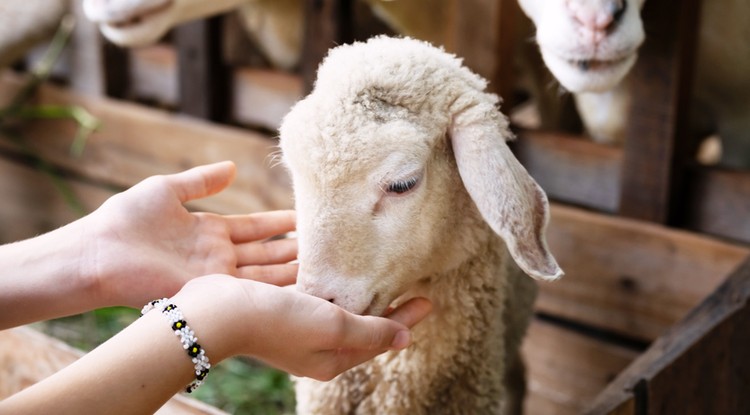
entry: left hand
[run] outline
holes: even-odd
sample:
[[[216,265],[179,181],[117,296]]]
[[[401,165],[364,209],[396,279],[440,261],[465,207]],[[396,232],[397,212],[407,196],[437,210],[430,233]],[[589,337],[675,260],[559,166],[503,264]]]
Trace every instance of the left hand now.
[[[127,305],[138,307],[151,299],[174,295],[187,281],[202,275],[220,273],[283,285],[293,283],[296,277],[297,265],[288,263],[298,255],[296,239],[265,240],[270,237],[293,231],[295,227],[295,211],[277,211],[237,216],[225,216],[208,213],[191,213],[182,205],[186,202],[215,194],[226,188],[234,178],[237,169],[230,161],[197,167],[177,174],[150,177],[126,191],[112,197],[90,215],[82,219],[82,240],[84,244],[79,272],[86,278],[94,278],[95,293],[104,305]]]

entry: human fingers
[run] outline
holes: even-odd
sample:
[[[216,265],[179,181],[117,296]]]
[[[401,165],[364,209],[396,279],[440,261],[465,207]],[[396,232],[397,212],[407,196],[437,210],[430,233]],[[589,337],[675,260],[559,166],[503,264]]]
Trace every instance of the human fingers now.
[[[343,335],[337,348],[356,350],[383,351],[389,349],[399,350],[408,346],[412,340],[408,325],[404,324],[400,320],[413,325],[426,316],[431,307],[429,301],[422,299],[417,300],[411,300],[400,307],[391,314],[396,316],[387,318],[368,316],[358,316],[347,313],[348,318],[344,319]]]
[[[280,286],[287,286],[295,283],[297,278],[298,264],[277,264],[273,265],[253,266],[246,266],[238,268],[237,277],[252,280]]]
[[[230,237],[234,243],[260,240],[290,232],[294,230],[296,226],[296,212],[292,210],[278,210],[251,214],[249,215],[239,215],[225,216],[230,232]]]
[[[410,328],[417,324],[427,316],[432,311],[432,304],[427,298],[417,297],[409,300],[389,313],[386,318],[400,323]]]
[[[298,247],[296,239],[282,239],[264,242],[261,243],[257,242],[246,243],[237,245],[237,263],[240,265],[263,265],[287,263],[297,258]]]
[[[225,161],[206,165],[198,166],[182,172],[165,176],[166,181],[182,203],[212,195],[219,192],[224,189],[233,181],[236,174],[236,167],[232,161]]]

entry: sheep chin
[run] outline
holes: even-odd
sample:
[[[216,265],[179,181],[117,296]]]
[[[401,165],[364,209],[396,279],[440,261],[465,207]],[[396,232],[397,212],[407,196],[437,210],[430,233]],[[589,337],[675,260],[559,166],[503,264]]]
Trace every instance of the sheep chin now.
[[[628,73],[637,59],[637,52],[612,58],[570,59],[559,55],[551,51],[542,49],[542,56],[545,63],[564,88],[574,93],[587,92],[602,92],[614,88]]]
[[[135,17],[125,22],[111,23],[101,23],[100,28],[101,32],[107,39],[116,44],[123,47],[134,47],[143,46],[154,43],[160,38],[165,35],[171,26],[171,7],[164,7],[147,15]],[[168,6],[172,4],[171,1]]]

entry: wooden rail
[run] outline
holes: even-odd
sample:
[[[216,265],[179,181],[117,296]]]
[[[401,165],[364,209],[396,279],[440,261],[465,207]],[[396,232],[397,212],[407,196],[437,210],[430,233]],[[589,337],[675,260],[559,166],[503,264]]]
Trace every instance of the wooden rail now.
[[[698,307],[661,337],[643,354],[615,379],[589,407],[587,414],[647,415],[670,414],[750,414],[750,402],[744,392],[748,390],[748,374],[750,370],[750,293],[750,259],[744,263],[709,297]]]

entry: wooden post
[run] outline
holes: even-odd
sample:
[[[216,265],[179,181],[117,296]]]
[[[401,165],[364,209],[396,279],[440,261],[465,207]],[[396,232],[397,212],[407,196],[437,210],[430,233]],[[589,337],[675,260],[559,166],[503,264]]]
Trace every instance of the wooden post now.
[[[179,108],[183,113],[213,121],[224,121],[228,119],[228,106],[231,101],[230,94],[230,73],[227,67],[222,63],[221,52],[221,16],[190,22],[175,29],[175,40],[178,50],[178,60],[180,101]]]
[[[503,99],[503,111],[507,114],[514,107],[514,93],[513,95],[515,79],[513,58],[516,54],[515,46],[517,42],[518,33],[517,28],[519,19],[526,18],[521,15],[517,0],[501,0],[497,11],[499,14],[497,28],[497,40],[496,38],[497,49],[495,67],[495,74],[489,87]]]
[[[631,80],[632,101],[629,118],[629,128],[625,139],[620,206],[619,211],[623,216],[661,223],[673,223],[672,208],[680,196],[681,178],[689,145],[687,132],[690,91],[700,4],[700,0],[687,0],[679,2],[646,2],[642,12],[647,38],[639,53],[639,59],[630,76]]]
[[[312,90],[318,66],[330,48],[335,46],[353,41],[352,16],[352,0],[307,0],[305,4],[305,31],[301,65],[300,69],[303,80],[305,94]]]
[[[699,414],[750,414],[750,401],[746,396],[750,366],[750,312],[750,260],[746,260],[715,292],[665,335],[655,341],[653,345],[614,380],[592,405],[586,414],[619,414],[648,415],[694,413]],[[622,411],[625,406],[633,410]]]

